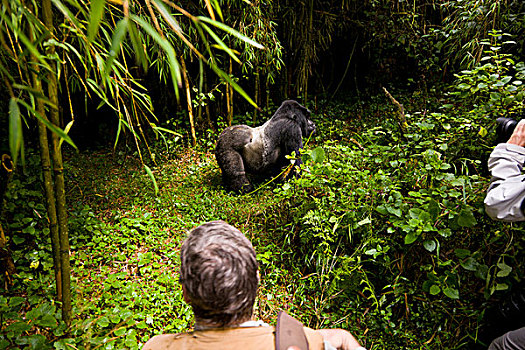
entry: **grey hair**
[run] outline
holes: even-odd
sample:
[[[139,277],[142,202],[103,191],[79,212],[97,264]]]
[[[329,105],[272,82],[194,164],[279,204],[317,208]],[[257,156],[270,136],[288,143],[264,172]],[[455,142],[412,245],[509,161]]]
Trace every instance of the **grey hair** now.
[[[255,251],[249,240],[237,229],[223,221],[212,221],[204,224],[193,229],[182,246],[181,253],[181,282],[185,289],[196,318],[200,322],[217,327],[226,327],[236,325],[250,319],[252,315],[258,284],[258,264]]]

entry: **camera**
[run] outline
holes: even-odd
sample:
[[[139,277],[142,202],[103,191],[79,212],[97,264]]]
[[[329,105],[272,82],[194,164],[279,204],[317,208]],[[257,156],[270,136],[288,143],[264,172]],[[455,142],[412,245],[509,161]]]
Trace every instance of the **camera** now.
[[[504,117],[500,117],[496,119],[497,127],[496,125],[497,143],[506,143],[509,139],[514,131],[515,128],[518,123],[516,120],[509,118]]]

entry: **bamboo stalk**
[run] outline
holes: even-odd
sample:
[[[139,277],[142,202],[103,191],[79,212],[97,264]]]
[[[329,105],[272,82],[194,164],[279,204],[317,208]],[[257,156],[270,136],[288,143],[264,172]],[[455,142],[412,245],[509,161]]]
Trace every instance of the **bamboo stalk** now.
[[[186,93],[187,99],[187,103],[190,125],[191,130],[192,142],[193,146],[196,146],[196,135],[194,119],[192,105],[191,93],[190,88],[189,79],[187,75],[185,60],[181,54],[180,58],[183,77]]]
[[[60,252],[62,276],[62,318],[68,327],[71,323],[71,300],[70,277],[70,259],[67,216],[66,206],[65,185],[63,170],[63,162],[59,138],[56,133],[52,133],[52,154],[55,179],[55,185],[58,221],[60,240]],[[47,75],[48,87],[48,96],[51,102],[54,106],[58,106],[58,86],[57,77],[54,72],[56,71],[56,62],[49,62],[52,69]],[[45,26],[53,33],[54,28],[53,21],[53,14],[51,4],[51,0],[43,0],[42,5],[42,10]],[[52,108],[50,111],[50,122],[59,127],[59,113],[58,109]],[[48,54],[53,57],[55,50],[54,45],[48,45]]]
[[[46,197],[46,202],[52,248],[52,252],[55,271],[55,275],[57,299],[60,301],[62,300],[62,272],[60,254],[60,249],[59,232],[57,218],[56,202],[54,190],[53,177],[51,169],[51,163],[47,130],[47,126],[38,118],[38,126],[40,150],[41,164],[44,182],[44,186]],[[33,88],[38,92],[43,93],[42,85],[38,75],[38,66],[34,64],[34,71],[32,72]],[[43,102],[41,99],[37,99],[36,110],[43,118],[47,118]]]
[[[229,85],[226,85],[226,88],[230,90],[228,96],[230,97],[229,101],[228,112],[228,118],[230,121],[230,126],[233,122],[233,87],[231,84],[227,84]],[[230,76],[234,75],[233,74],[232,58],[230,56]]]

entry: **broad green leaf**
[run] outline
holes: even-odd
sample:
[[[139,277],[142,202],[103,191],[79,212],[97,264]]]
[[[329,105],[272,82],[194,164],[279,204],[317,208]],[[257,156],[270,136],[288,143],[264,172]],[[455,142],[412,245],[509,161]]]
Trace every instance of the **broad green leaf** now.
[[[39,326],[49,328],[53,328],[57,326],[57,321],[55,317],[51,315],[47,314],[49,315],[43,315],[41,318],[37,319],[35,323]]]
[[[513,268],[507,265],[503,262],[498,262],[500,263],[497,263],[498,268],[500,269],[496,275],[498,277],[505,277],[509,275]]]
[[[203,16],[198,16],[197,19],[203,22],[205,22],[214,26],[226,32],[255,47],[260,49],[264,49],[264,46],[249,38],[242,34],[236,30],[222,23]]]
[[[471,251],[467,249],[463,249],[459,248],[454,250],[456,256],[461,259],[465,258],[471,255]]]
[[[432,199],[431,198],[427,205],[427,210],[430,215],[431,215],[431,218],[434,222],[438,217],[440,212],[440,208],[438,203],[436,200]]]
[[[22,122],[20,114],[20,110],[16,98],[11,98],[9,102],[9,143],[11,156],[13,160],[13,164],[17,165],[18,156],[22,148],[23,141]]]
[[[428,251],[431,252],[433,252],[436,248],[436,242],[433,240],[425,240],[423,243],[424,248]]]
[[[478,130],[478,135],[482,137],[485,137],[488,133],[487,129],[483,127],[480,127],[479,132]]]
[[[107,327],[110,323],[108,318],[105,316],[103,316],[96,321],[97,325],[103,328]]]
[[[317,147],[313,150],[311,151],[310,155],[314,163],[322,163],[325,159],[325,152],[323,148],[319,146],[320,147]]]
[[[66,338],[68,339],[61,339],[55,342],[54,343],[53,345],[55,350],[70,350],[75,348],[74,345],[76,344],[74,340],[70,338]]]
[[[46,343],[46,337],[40,334],[34,334],[26,336],[20,337],[16,339],[16,343],[19,345],[30,345],[29,349],[42,349],[45,347]]]
[[[158,195],[159,190],[158,187],[157,183],[153,174],[150,168],[146,165],[144,165],[144,167],[148,175],[153,183],[155,191],[155,195]]]
[[[411,244],[416,241],[418,237],[415,233],[416,232],[410,232],[405,236],[404,241],[404,243],[408,245],[409,244]]]
[[[12,332],[17,336],[23,333],[24,332],[28,331],[32,328],[31,325],[30,325],[25,322],[14,322],[3,329],[3,332],[8,333],[8,332]]]
[[[430,294],[432,295],[436,295],[440,293],[441,292],[441,288],[437,285],[432,285],[430,288]]]
[[[90,9],[90,17],[88,25],[88,41],[92,42],[98,31],[100,23],[104,14],[105,0],[91,0]]]
[[[448,287],[444,289],[443,292],[446,296],[452,299],[459,299],[459,292],[457,289],[449,287]]]
[[[462,209],[459,213],[458,220],[458,225],[464,227],[471,227],[476,226],[477,222],[471,210],[464,208],[466,209]]]
[[[471,271],[475,271],[477,270],[478,262],[473,257],[469,257],[464,261],[463,261],[460,263],[462,267],[466,270]]]

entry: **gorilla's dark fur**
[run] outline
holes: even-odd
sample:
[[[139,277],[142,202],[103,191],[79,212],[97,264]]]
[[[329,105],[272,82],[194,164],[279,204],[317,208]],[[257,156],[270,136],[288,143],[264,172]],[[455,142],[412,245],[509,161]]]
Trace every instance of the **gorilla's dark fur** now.
[[[308,137],[315,129],[315,124],[309,119],[310,111],[296,101],[286,100],[281,105],[269,121],[259,127],[253,128],[246,125],[237,125],[226,128],[219,136],[215,153],[218,164],[221,169],[224,184],[229,189],[237,192],[246,193],[252,191],[254,187],[247,178],[246,173],[258,175],[266,174],[271,175],[278,174],[281,169],[291,162],[285,157],[295,151],[295,155],[299,155],[299,151],[303,146],[303,137]],[[296,166],[301,165],[301,159],[295,161]]]

